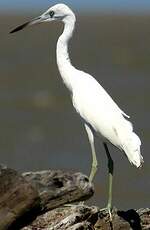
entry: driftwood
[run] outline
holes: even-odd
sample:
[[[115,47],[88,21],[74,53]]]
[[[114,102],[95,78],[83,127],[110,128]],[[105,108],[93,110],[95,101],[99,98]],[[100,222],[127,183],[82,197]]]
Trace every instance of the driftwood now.
[[[80,205],[75,205],[68,207],[63,207],[50,211],[36,219],[30,226],[23,228],[23,230],[30,230],[37,229],[58,230],[65,229],[69,230],[81,229],[79,228],[84,227],[84,229],[92,229],[98,218],[98,208],[96,207],[88,207],[82,204],[81,205],[79,204]]]
[[[31,210],[34,210],[37,206],[38,202],[38,193],[33,187],[30,183],[29,183],[21,176],[15,170],[6,168],[5,166],[0,166],[0,230],[5,230],[7,229],[11,226],[21,217],[26,213],[27,213]]]
[[[45,171],[24,173],[23,175],[18,174],[15,170],[2,166],[0,168],[0,230],[13,229],[19,229],[23,226],[25,226],[32,221],[39,215],[50,210],[58,207],[64,204],[73,202],[78,201],[85,200],[92,196],[94,192],[93,185],[89,182],[87,177],[80,173],[66,173],[59,170],[54,171],[50,170]]]
[[[23,173],[24,178],[33,185],[35,189],[37,189],[39,194],[40,200],[40,209],[42,213],[60,206],[64,204],[85,200],[89,198],[93,195],[94,191],[93,185],[89,182],[88,177],[80,173],[71,173],[65,172],[58,170],[46,170],[48,171],[33,172]]]
[[[30,225],[21,230],[36,230],[40,229],[45,230],[82,230],[86,229],[105,230],[146,230],[150,229],[150,209],[141,209],[137,210],[120,211],[114,210],[112,216],[113,220],[110,222],[109,214],[104,211],[100,211],[98,207],[88,207],[84,205],[75,205],[71,207],[63,207],[52,210],[43,215],[39,217]]]
[[[13,169],[9,169],[1,165],[0,170],[0,230],[5,230],[10,229],[15,230],[19,229],[26,230],[59,230],[57,229],[63,230],[92,229],[99,230],[97,229],[107,230],[112,229],[116,230],[125,229],[132,229],[136,230],[145,229],[150,229],[150,209],[144,209],[123,211],[113,210],[112,217],[112,222],[110,222],[109,213],[102,211],[97,207],[89,207],[80,202],[87,199],[92,196],[94,192],[93,185],[89,182],[87,177],[80,173],[66,173],[59,170],[49,170],[45,171],[24,173],[21,175]],[[64,204],[68,204],[76,202],[76,204],[63,206]]]

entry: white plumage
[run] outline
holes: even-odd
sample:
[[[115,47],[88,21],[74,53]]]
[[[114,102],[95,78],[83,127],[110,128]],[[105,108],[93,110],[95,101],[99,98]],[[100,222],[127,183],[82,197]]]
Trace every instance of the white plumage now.
[[[11,32],[15,32],[22,29],[26,26],[44,22],[49,22],[55,20],[59,20],[63,21],[64,25],[64,30],[62,34],[59,38],[57,44],[57,48],[56,52],[57,56],[57,63],[59,70],[61,76],[65,84],[70,91],[71,92],[73,105],[77,111],[84,121],[85,125],[92,151],[92,155],[93,159],[92,168],[90,176],[91,182],[95,175],[97,167],[97,163],[94,142],[94,134],[95,132],[101,135],[103,141],[107,140],[117,147],[121,150],[124,151],[130,162],[137,167],[141,166],[143,162],[143,158],[140,152],[140,148],[141,142],[138,136],[133,132],[133,128],[131,123],[126,119],[130,117],[123,112],[104,89],[92,76],[88,74],[73,67],[70,61],[68,53],[68,43],[72,35],[74,28],[76,19],[74,14],[69,7],[63,4],[57,4],[49,9],[39,17],[23,25],[18,27]],[[112,183],[113,166],[113,162],[107,148],[106,143],[103,143],[108,157],[109,175],[109,198],[107,207],[110,213],[111,209]]]
[[[133,131],[132,125],[129,121],[124,118],[125,114],[117,105],[102,87],[94,78],[87,74],[83,72],[79,71],[78,74],[82,79],[77,79],[75,87],[73,87],[73,104],[75,108],[80,115],[86,122],[92,126],[95,131],[99,133],[108,140],[114,145],[125,152],[130,162],[136,166],[136,167],[140,167],[143,161],[143,159],[140,153],[140,147],[141,143],[139,138]]]

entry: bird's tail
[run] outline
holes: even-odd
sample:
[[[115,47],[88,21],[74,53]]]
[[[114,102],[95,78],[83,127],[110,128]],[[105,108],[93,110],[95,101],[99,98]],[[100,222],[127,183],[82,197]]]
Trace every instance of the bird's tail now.
[[[131,164],[132,164],[139,168],[140,167],[141,167],[144,162],[143,160],[143,156],[141,155],[140,150],[141,142],[139,137],[133,132],[133,128],[131,123],[129,121],[125,120],[126,126],[126,131],[123,136],[125,137],[123,138],[122,139],[122,147]]]

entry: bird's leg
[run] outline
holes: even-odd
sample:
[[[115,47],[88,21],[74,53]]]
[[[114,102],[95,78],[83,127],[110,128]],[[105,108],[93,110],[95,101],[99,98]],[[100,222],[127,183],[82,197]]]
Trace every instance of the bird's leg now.
[[[103,144],[105,149],[108,161],[108,168],[109,180],[108,195],[108,200],[107,209],[109,213],[111,221],[112,219],[112,214],[111,216],[112,206],[112,190],[113,178],[114,164],[110,154],[106,143],[104,142]]]
[[[98,164],[96,156],[96,154],[94,142],[94,136],[92,131],[90,127],[86,124],[85,123],[85,127],[88,137],[91,148],[92,154],[92,163],[91,170],[89,178],[89,181],[92,182],[97,170]]]

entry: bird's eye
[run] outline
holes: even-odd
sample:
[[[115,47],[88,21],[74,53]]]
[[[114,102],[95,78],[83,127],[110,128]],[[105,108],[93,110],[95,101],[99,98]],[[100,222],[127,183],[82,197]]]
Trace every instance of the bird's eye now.
[[[51,18],[54,16],[54,11],[50,11],[49,14]]]

